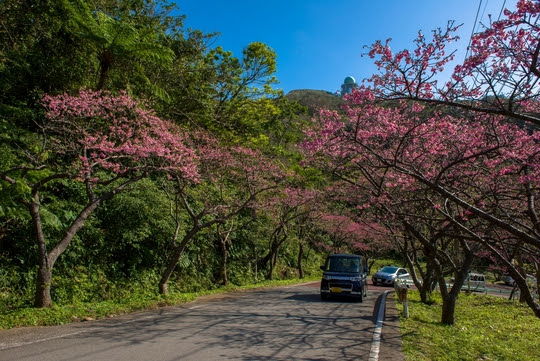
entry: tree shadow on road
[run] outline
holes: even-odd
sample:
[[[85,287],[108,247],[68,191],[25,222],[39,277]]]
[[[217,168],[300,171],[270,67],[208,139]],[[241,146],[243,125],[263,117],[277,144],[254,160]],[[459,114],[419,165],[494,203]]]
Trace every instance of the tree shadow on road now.
[[[313,303],[325,303],[329,302],[336,303],[359,303],[359,301],[351,297],[341,296],[334,296],[326,300],[322,300],[319,294],[296,294],[285,299],[287,299],[304,302]]]
[[[301,293],[290,290],[274,290],[257,292],[229,299],[149,312],[127,321],[111,320],[101,322],[92,329],[84,332],[84,345],[80,341],[80,335],[67,336],[64,341],[49,345],[48,352],[59,360],[114,359],[115,355],[122,354],[123,358],[141,359],[142,350],[152,350],[155,360],[270,360],[351,360],[366,359],[369,354],[373,324],[372,315],[373,299],[369,298],[361,304],[345,297],[322,301],[318,293]],[[67,348],[70,343],[77,343],[77,357],[69,353]]]

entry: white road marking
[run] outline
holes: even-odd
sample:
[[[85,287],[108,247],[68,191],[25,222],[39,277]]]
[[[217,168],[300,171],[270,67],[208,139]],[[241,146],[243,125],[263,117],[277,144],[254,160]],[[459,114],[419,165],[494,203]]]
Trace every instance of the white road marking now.
[[[100,327],[94,327],[92,328],[87,328],[79,331],[58,335],[46,338],[39,339],[25,342],[13,343],[0,343],[0,351],[8,349],[20,347],[37,343],[58,339],[81,334],[98,330]],[[161,316],[162,315],[148,315],[146,316],[137,318],[122,322],[116,323],[112,326],[120,326],[128,324],[147,319],[154,318]],[[205,306],[203,305],[195,305],[186,309],[190,310],[200,308]],[[177,314],[175,313],[166,313],[169,314]]]
[[[76,335],[83,333],[88,332],[95,330],[96,329],[86,329],[88,330],[83,330],[66,334],[59,335],[50,337],[26,342],[14,343],[8,344],[10,343],[0,343],[0,350],[2,350],[19,347],[36,343],[48,341],[52,340],[66,337]]]
[[[381,296],[381,300],[378,308],[376,325],[374,330],[373,335],[372,343],[369,357],[369,361],[378,361],[380,348],[380,342],[383,324],[384,322],[385,306],[387,294],[392,291],[386,290]]]

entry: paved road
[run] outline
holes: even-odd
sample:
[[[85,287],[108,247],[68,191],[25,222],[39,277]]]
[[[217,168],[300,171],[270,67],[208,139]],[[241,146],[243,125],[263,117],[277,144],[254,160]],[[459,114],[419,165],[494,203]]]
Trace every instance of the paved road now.
[[[344,300],[320,301],[318,293],[318,283],[284,288],[260,290],[229,295],[188,304],[181,307],[173,307],[113,319],[46,328],[28,328],[0,331],[0,360],[36,360],[45,361],[78,360],[116,360],[120,361],[159,360],[367,360],[372,340],[374,302],[381,291],[377,288],[372,288],[367,298],[361,303]]]

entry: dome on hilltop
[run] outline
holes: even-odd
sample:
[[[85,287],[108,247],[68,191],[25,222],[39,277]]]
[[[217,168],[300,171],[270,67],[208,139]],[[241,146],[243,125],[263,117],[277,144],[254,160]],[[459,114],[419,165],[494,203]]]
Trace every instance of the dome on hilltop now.
[[[344,84],[356,84],[356,82],[354,78],[355,77],[349,76],[347,76],[344,80]]]

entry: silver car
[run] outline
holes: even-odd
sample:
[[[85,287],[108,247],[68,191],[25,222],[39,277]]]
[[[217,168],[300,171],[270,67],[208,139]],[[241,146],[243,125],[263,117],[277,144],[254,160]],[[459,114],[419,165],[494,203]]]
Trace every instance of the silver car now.
[[[393,286],[396,278],[408,278],[410,275],[406,269],[395,266],[385,266],[375,273],[372,278],[373,285],[382,285]]]

